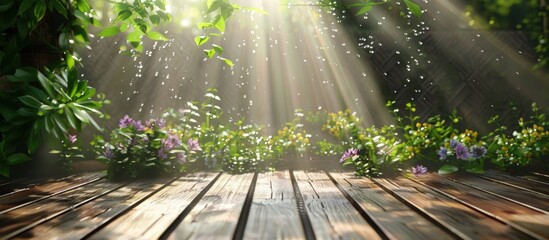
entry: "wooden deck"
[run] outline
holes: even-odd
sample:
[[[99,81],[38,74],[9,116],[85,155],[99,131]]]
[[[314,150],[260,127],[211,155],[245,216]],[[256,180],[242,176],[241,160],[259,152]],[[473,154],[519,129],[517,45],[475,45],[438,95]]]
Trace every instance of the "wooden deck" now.
[[[463,175],[440,176],[433,174],[408,178],[402,177],[390,179],[378,178],[371,179],[354,177],[352,173],[291,171],[268,173],[234,175],[223,173],[195,173],[180,177],[160,179],[145,179],[128,182],[110,182],[101,173],[84,173],[60,179],[25,179],[0,182],[0,239],[83,239],[316,239],[545,239],[549,239],[549,176],[537,173],[521,177],[510,176],[499,172],[489,172],[483,176]]]

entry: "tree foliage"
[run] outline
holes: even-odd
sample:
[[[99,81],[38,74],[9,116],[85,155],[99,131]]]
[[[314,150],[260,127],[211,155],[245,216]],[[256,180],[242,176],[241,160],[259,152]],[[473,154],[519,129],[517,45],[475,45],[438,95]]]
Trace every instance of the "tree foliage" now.
[[[547,42],[549,36],[548,19],[549,7],[546,1],[530,0],[523,1],[519,0],[469,0],[469,5],[466,11],[466,15],[470,16],[471,20],[469,24],[474,27],[491,29],[496,30],[513,30],[524,31],[528,33],[532,44],[538,56],[537,68],[545,69],[549,69],[549,50]]]

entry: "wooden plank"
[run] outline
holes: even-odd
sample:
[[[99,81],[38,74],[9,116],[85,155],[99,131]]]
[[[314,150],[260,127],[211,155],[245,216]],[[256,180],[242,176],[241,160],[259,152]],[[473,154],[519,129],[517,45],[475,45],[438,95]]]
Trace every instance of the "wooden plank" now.
[[[21,189],[27,188],[34,185],[46,182],[56,180],[54,179],[38,178],[35,178],[31,179],[20,179],[9,182],[1,186],[0,187],[0,196],[2,196]]]
[[[395,239],[453,239],[453,237],[395,198],[369,179],[361,177],[357,177],[351,173],[341,173],[331,172],[330,174],[338,183],[360,206],[367,213],[387,231],[390,238]]]
[[[532,181],[540,183],[540,184],[549,185],[549,177],[543,175],[537,174],[530,174],[522,176],[522,178]]]
[[[182,177],[170,184],[129,211],[120,216],[98,231],[89,237],[93,239],[134,239],[138,238],[145,239],[158,239],[163,233],[179,215],[193,200],[215,177],[218,173],[195,173],[190,175]]]
[[[463,185],[442,177],[436,174],[427,174],[429,175],[413,178],[416,180],[423,183],[464,202],[464,204],[468,204],[476,209],[491,217],[510,225],[534,237],[549,238],[549,221],[541,224],[547,225],[545,229],[533,227],[518,220],[515,225],[510,220],[517,216],[523,217],[537,215],[545,215],[544,213],[526,207],[516,203],[482,191]]]
[[[13,184],[17,182],[19,182],[25,179],[13,179],[5,178],[1,180],[0,181],[0,187],[3,187],[7,185]]]
[[[0,215],[0,236],[4,236],[2,239],[14,236],[35,226],[74,209],[83,204],[97,198],[114,190],[123,185],[123,183],[113,183],[104,179],[76,189],[71,190],[61,194],[39,201]]]
[[[531,237],[513,228],[508,225],[486,216],[443,195],[408,179],[400,178],[396,179],[371,179],[392,194],[424,214],[437,222],[463,239],[531,239]]]
[[[532,175],[538,176],[544,178],[548,183],[549,181],[549,175],[548,173],[538,172],[531,172]]]
[[[459,183],[472,187],[499,197],[504,198],[515,203],[517,203],[526,207],[534,209],[545,214],[548,214],[549,208],[549,196],[541,194],[537,194],[527,190],[514,188],[510,186],[496,183],[495,182],[469,175],[470,174],[454,174],[445,177]]]
[[[14,191],[1,197],[0,198],[0,215],[15,209],[59,194],[85,185],[97,181],[102,178],[105,174],[95,173],[84,174],[71,176],[57,180],[51,180],[42,184],[38,184]]]
[[[67,213],[52,219],[29,230],[18,236],[18,239],[80,239],[89,234],[101,226],[111,221],[123,212],[129,209],[155,193],[159,189],[173,180],[171,179],[160,178],[152,180],[138,180],[120,188]]]
[[[381,239],[377,232],[367,222],[345,197],[331,180],[325,173],[317,172],[312,172],[308,173],[301,171],[295,171],[294,174],[305,204],[316,237],[320,239]]]
[[[231,239],[234,233],[254,174],[250,173],[235,175],[224,173],[209,190],[193,209],[187,215],[168,237],[168,239]]]
[[[484,175],[480,175],[480,177],[503,184],[511,186],[515,188],[525,189],[545,195],[549,195],[549,186],[538,182],[528,180],[520,177],[512,176],[500,172],[494,171],[486,171]]]
[[[289,171],[278,171],[271,173],[265,173],[259,174],[255,188],[254,196],[247,223],[243,239],[304,239],[305,235],[300,220],[290,177]]]

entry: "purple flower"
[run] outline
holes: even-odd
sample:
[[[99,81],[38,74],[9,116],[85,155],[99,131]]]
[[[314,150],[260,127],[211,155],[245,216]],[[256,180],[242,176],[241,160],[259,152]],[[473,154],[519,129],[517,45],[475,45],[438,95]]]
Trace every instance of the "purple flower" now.
[[[484,146],[476,146],[476,145],[471,147],[470,151],[473,158],[478,158],[483,157],[486,153],[487,150],[486,149]]]
[[[185,153],[181,152],[176,154],[176,158],[179,162],[183,164],[187,162],[187,157]]]
[[[155,127],[161,128],[165,126],[165,123],[163,119],[159,118],[155,119],[153,119],[146,121],[145,126],[151,129]]]
[[[114,156],[114,152],[108,147],[107,147],[104,152],[103,155],[108,159],[112,159]]]
[[[191,138],[189,138],[188,141],[188,146],[190,151],[200,151],[202,150],[199,144],[198,140],[194,140]]]
[[[412,173],[416,175],[419,175],[426,174],[428,169],[425,167],[421,165],[417,165],[416,167],[412,167]]]
[[[130,124],[134,127],[136,131],[142,131],[144,130],[144,126],[141,123],[141,121],[132,121]]]
[[[179,137],[174,133],[168,133],[168,134],[167,138],[162,140],[162,143],[165,149],[169,150],[174,148],[180,146],[181,144]]]
[[[464,160],[467,160],[470,156],[470,154],[467,147],[466,146],[462,144],[458,144],[458,145],[455,149],[456,158]]]
[[[165,121],[163,119],[159,118],[158,117],[155,121],[156,124],[158,128],[163,128],[165,125]]]
[[[133,121],[134,120],[127,115],[126,115],[121,119],[120,119],[119,123],[119,127],[121,128],[125,128],[131,125],[132,125]]]
[[[454,139],[451,139],[450,142],[450,148],[452,149],[456,149],[457,146],[461,144],[460,142]]]
[[[447,148],[443,147],[441,147],[438,153],[438,154],[440,158],[438,159],[442,160],[446,160],[446,159],[448,152]]]
[[[77,135],[70,135],[69,133],[68,137],[68,141],[72,144],[74,144],[77,140]]]
[[[157,154],[158,158],[163,159],[167,159],[168,156],[167,153],[166,153],[164,148],[160,148],[162,149],[159,149]]]
[[[343,162],[349,158],[353,158],[351,157],[358,155],[358,149],[351,148],[349,149],[348,150],[344,152],[343,156],[341,157],[339,163]]]

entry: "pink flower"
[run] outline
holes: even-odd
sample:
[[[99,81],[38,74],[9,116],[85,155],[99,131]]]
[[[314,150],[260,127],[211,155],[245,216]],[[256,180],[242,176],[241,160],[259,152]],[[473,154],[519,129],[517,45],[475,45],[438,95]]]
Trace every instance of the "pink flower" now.
[[[189,138],[188,142],[188,146],[190,151],[200,151],[202,150],[199,144],[198,140],[194,140],[191,138]]]
[[[77,135],[70,135],[69,133],[68,137],[68,141],[72,144],[74,144],[77,140]]]
[[[340,163],[343,162],[349,158],[353,158],[351,157],[358,155],[358,149],[351,148],[344,152],[344,153],[340,160]]]

